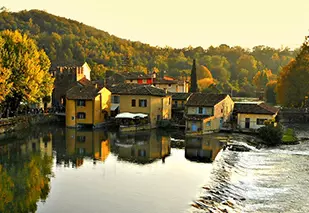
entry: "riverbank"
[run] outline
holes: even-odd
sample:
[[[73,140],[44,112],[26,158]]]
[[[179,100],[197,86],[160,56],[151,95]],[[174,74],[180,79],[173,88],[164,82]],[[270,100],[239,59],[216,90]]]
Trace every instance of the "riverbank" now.
[[[56,115],[46,114],[39,114],[35,115],[31,115],[21,116],[3,119],[0,120],[0,141],[10,139],[23,138],[22,134],[19,133],[23,131],[31,128],[38,125],[56,123],[60,122],[60,120]]]

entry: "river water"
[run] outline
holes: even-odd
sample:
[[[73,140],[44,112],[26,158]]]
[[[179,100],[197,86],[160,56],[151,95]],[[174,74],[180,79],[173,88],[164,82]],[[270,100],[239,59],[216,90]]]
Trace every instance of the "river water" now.
[[[183,140],[174,138],[170,133],[156,130],[131,134],[125,134],[87,130],[80,131],[54,126],[50,126],[27,132],[23,140],[14,140],[0,143],[0,212],[75,212],[79,213],[86,212],[141,213],[218,212],[309,212],[309,142],[304,141],[298,145],[256,150],[253,146],[251,152],[235,152],[221,149],[227,140],[237,143],[244,143],[249,138],[241,135],[229,135],[217,134]],[[299,137],[309,137],[308,127],[299,125],[297,133]]]

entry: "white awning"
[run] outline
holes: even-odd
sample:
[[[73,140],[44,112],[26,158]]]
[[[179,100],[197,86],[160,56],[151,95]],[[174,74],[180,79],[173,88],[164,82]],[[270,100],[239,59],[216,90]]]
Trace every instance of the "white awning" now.
[[[114,118],[124,118],[133,119],[140,118],[144,118],[148,116],[147,114],[139,113],[134,113],[124,112],[126,113],[121,113],[115,116],[117,117]]]
[[[111,104],[111,111],[115,111],[119,106],[119,104]]]

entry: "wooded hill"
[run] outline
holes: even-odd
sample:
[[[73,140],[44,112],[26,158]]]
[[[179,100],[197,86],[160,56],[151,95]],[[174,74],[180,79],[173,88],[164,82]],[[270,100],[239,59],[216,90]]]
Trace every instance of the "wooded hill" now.
[[[92,68],[94,78],[99,78],[104,76],[104,72],[108,69],[119,71],[125,70],[132,71],[140,71],[145,72],[154,70],[158,72],[166,71],[166,75],[177,77],[186,76],[190,76],[190,72],[193,59],[196,59],[197,65],[197,73],[199,81],[199,85],[202,90],[207,90],[215,85],[217,91],[224,92],[230,92],[232,89],[236,95],[251,96],[255,94],[256,88],[260,86],[255,82],[260,82],[267,83],[276,79],[276,76],[289,61],[295,56],[295,52],[287,48],[277,49],[265,46],[257,46],[250,50],[237,46],[233,47],[223,44],[218,47],[211,46],[207,49],[200,47],[188,47],[181,49],[176,49],[169,47],[161,48],[142,43],[119,38],[101,30],[91,27],[79,22],[50,14],[46,12],[38,10],[32,10],[28,11],[13,12],[3,11],[0,14],[0,31],[5,29],[18,30],[27,34],[36,41],[39,47],[44,49],[52,62],[52,66],[80,64],[86,60]],[[270,69],[271,75],[259,75],[266,76],[266,80],[253,80],[259,71],[264,72],[269,74]],[[191,33],[198,33],[197,31]]]

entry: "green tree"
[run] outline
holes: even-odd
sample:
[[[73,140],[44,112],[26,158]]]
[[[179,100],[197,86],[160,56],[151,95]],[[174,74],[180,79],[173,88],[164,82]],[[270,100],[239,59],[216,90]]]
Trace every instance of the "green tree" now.
[[[0,58],[2,59],[1,64],[4,69],[11,70],[11,74],[8,80],[8,83],[12,84],[11,90],[5,101],[5,106],[11,110],[16,111],[21,101],[28,102],[36,102],[47,95],[50,94],[53,86],[53,79],[48,71],[49,70],[50,62],[46,54],[38,49],[34,41],[26,35],[23,35],[17,31],[13,31],[5,30],[0,33],[0,39],[4,40],[4,44],[0,49]]]
[[[309,49],[308,42],[305,42],[302,46],[299,53],[294,61],[291,61],[288,65],[284,67],[278,78],[277,89],[278,99],[279,103],[285,106],[292,107],[300,107],[304,105],[306,97],[309,93],[309,83],[308,85],[309,77]]]
[[[191,73],[191,81],[190,92],[197,92],[199,91],[197,81],[196,65],[196,63],[195,59],[193,59],[193,63]]]

